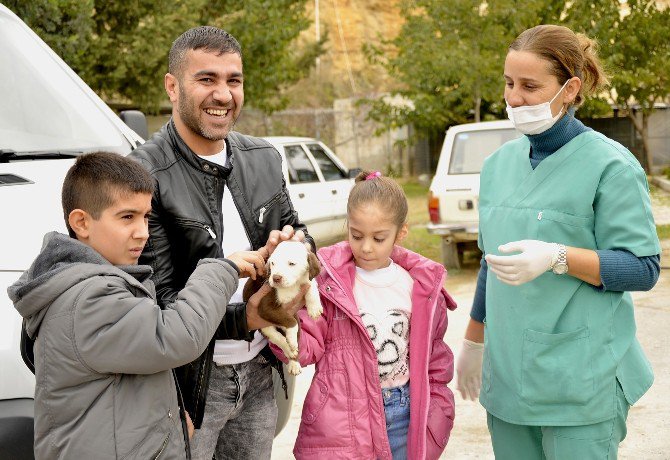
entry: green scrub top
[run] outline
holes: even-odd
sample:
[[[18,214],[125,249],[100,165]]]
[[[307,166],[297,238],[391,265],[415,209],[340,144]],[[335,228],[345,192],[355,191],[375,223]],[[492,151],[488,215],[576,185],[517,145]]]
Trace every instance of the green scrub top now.
[[[487,276],[485,343],[481,403],[494,416],[513,424],[552,426],[587,425],[610,419],[616,416],[616,379],[620,381],[628,402],[633,405],[653,383],[652,369],[637,340],[632,299],[628,292],[603,292],[569,275],[556,275],[550,271],[521,286],[510,286],[491,276]],[[512,241],[534,239],[588,249],[625,249],[639,257],[656,255],[661,252],[653,218],[645,173],[631,153],[621,145],[593,130],[579,135],[543,161],[533,170],[529,161],[530,144],[525,136],[507,143],[486,160],[481,174],[479,247],[484,253],[499,254],[498,246]]]

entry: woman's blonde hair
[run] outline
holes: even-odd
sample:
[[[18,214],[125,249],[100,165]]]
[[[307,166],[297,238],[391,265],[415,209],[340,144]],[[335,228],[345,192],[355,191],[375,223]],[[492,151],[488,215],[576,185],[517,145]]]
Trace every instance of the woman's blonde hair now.
[[[388,213],[389,219],[399,228],[406,223],[408,209],[408,205],[406,197],[400,185],[394,179],[382,175],[378,172],[370,171],[363,171],[356,176],[354,188],[350,191],[347,206],[347,214],[351,214],[352,210],[357,209],[366,204],[375,204]]]
[[[583,34],[574,32],[566,27],[554,25],[540,25],[523,31],[510,45],[509,50],[530,52],[547,61],[550,65],[551,72],[562,85],[569,79],[576,76],[582,81],[582,86],[573,103],[578,107],[584,100],[584,95],[595,93],[608,84],[609,80],[597,55],[597,43]]]

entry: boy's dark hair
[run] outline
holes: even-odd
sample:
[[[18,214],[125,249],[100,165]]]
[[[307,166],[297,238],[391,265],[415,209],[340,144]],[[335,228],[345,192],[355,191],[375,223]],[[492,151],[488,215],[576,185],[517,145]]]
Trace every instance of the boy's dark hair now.
[[[373,203],[379,206],[388,213],[389,218],[399,229],[407,220],[408,206],[407,199],[401,187],[394,179],[382,175],[378,172],[368,171],[363,171],[355,177],[355,184],[350,192],[347,205],[347,215],[362,205]]]
[[[66,226],[71,237],[77,237],[68,222],[69,214],[75,209],[81,209],[87,212],[95,219],[99,219],[103,211],[114,203],[115,199],[119,193],[124,194],[142,193],[153,194],[154,184],[151,175],[136,161],[111,152],[96,152],[79,156],[72,167],[68,171],[64,180],[62,190],[62,204]]]
[[[242,59],[242,53],[240,45],[234,37],[224,30],[211,26],[200,26],[186,31],[174,41],[169,52],[168,61],[168,72],[180,79],[187,51],[201,49],[221,55],[227,53],[237,53]]]

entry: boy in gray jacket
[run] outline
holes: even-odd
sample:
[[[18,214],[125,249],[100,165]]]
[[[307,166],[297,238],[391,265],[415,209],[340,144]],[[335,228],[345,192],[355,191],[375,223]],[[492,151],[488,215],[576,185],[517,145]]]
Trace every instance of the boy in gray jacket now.
[[[259,251],[236,252],[225,259],[202,259],[175,301],[162,310],[156,302],[150,267],[136,264],[149,235],[147,219],[151,209],[153,181],[144,168],[134,161],[112,153],[99,152],[80,156],[65,178],[62,195],[65,219],[70,236],[54,232],[46,234],[41,252],[32,265],[8,291],[16,308],[23,317],[27,334],[34,340],[36,386],[35,395],[35,458],[40,459],[163,459],[184,458],[189,455],[180,417],[177,391],[171,369],[192,361],[204,351],[224,315],[229,298],[236,289],[239,276],[256,276],[256,266],[261,271],[265,260]],[[248,312],[248,326],[263,326]]]

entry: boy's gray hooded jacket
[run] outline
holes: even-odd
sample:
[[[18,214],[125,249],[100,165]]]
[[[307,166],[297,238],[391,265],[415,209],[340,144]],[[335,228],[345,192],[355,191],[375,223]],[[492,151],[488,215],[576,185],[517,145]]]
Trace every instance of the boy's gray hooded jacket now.
[[[224,315],[228,301],[237,286],[238,275],[234,267],[225,261],[210,259],[202,260],[175,301],[162,310],[157,305],[149,266],[113,266],[89,246],[60,233],[46,234],[41,252],[32,265],[7,292],[24,319],[28,335],[36,338],[34,347],[36,384],[35,399],[35,458],[40,459],[162,459],[185,458],[185,445],[179,414],[176,390],[171,369],[192,361],[203,352]]]

